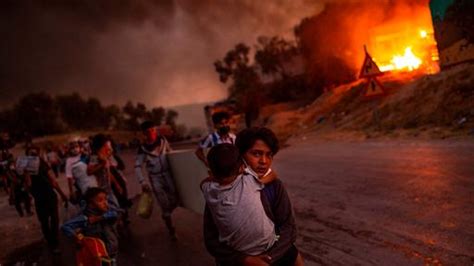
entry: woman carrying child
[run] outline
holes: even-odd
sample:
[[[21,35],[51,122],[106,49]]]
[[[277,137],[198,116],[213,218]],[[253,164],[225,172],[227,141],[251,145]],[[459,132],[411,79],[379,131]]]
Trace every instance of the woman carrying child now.
[[[215,258],[218,265],[304,265],[303,260],[295,245],[296,237],[296,228],[290,200],[284,186],[280,180],[275,178],[268,180],[271,174],[271,167],[274,155],[279,151],[279,143],[274,133],[270,129],[259,127],[253,127],[242,131],[237,136],[235,144],[245,166],[244,174],[251,175],[263,183],[259,193],[261,203],[266,215],[273,224],[274,232],[277,237],[272,242],[270,237],[266,237],[268,232],[273,232],[264,228],[260,240],[268,244],[261,253],[246,250],[242,249],[242,245],[237,245],[223,235],[222,225],[215,218],[216,210],[210,204],[206,204],[204,216],[204,237],[206,248]],[[206,187],[208,182],[217,182],[211,179],[203,182],[203,193],[210,192]],[[260,223],[252,226],[269,225],[264,216]],[[248,243],[250,249],[255,248],[254,243]],[[253,232],[256,228],[249,228],[249,232]],[[235,184],[235,178],[231,183],[222,185]],[[256,250],[262,249],[261,245]],[[244,231],[237,234],[245,234]],[[249,223],[248,227],[253,225]]]

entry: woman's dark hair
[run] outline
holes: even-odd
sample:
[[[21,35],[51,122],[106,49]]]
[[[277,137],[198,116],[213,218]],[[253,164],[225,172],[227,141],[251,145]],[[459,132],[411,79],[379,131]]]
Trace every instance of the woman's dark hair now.
[[[238,149],[234,145],[226,143],[222,143],[224,144],[219,144],[211,148],[207,156],[207,160],[211,171],[215,179],[220,179],[238,174],[239,169],[242,163],[240,155]]]
[[[84,195],[84,200],[85,198],[86,203],[90,203],[95,197],[101,193],[107,194],[106,190],[102,189],[104,188],[94,187],[90,187],[92,188],[88,188]]]
[[[212,120],[214,125],[221,122],[222,120],[227,119],[227,120],[230,119],[230,114],[228,112],[220,111],[222,112],[217,112],[213,114],[212,115]]]
[[[91,147],[93,153],[97,153],[105,144],[107,141],[111,141],[110,140],[106,135],[102,134],[98,134],[94,136],[93,136],[92,140]]]
[[[276,136],[273,131],[267,128],[263,127],[253,127],[242,130],[238,133],[236,139],[235,144],[239,151],[241,155],[245,154],[248,150],[252,148],[256,141],[259,140],[263,141],[270,149],[274,156],[279,150],[279,142]]]

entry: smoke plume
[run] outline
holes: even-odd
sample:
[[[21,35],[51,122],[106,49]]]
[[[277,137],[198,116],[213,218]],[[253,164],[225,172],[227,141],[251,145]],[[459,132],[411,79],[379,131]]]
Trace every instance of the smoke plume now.
[[[302,18],[318,13],[322,6],[319,1],[299,0],[258,1],[250,0],[235,1],[229,0],[218,1],[208,0],[82,0],[60,1],[56,0],[34,1],[2,1],[0,12],[0,104],[5,107],[26,93],[44,91],[54,94],[77,91],[83,95],[97,97],[105,103],[123,104],[126,100],[141,101],[150,106],[160,105],[168,106],[217,100],[225,97],[227,92],[224,85],[220,84],[212,66],[213,61],[221,57],[238,42],[254,43],[259,35],[282,35],[291,36],[293,28]]]

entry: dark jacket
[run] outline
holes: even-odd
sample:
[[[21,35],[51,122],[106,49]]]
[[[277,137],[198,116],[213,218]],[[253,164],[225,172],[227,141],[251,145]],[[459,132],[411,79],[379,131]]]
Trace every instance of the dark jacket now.
[[[275,261],[281,258],[293,245],[296,240],[296,227],[290,200],[283,183],[278,179],[266,185],[261,194],[261,200],[267,216],[274,222],[275,226],[276,232],[280,237],[278,241],[265,253]],[[204,213],[204,239],[206,247],[209,253],[216,258],[219,265],[240,265],[243,259],[246,255],[238,251],[234,250],[225,243],[219,241],[219,235],[217,227],[214,222],[211,214],[206,205]]]

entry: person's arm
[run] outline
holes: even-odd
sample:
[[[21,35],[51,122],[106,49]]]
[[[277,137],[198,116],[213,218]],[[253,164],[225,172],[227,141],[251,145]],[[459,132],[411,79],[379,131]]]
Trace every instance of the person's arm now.
[[[208,136],[202,140],[199,144],[197,150],[196,148],[195,154],[199,160],[200,160],[204,163],[207,168],[208,166],[208,164],[207,159],[204,153],[204,149],[211,146],[211,140],[212,140],[210,136]]]
[[[104,160],[98,159],[98,161],[97,163],[93,162],[90,162],[87,167],[87,175],[93,175],[98,171],[99,171],[107,166],[107,160]]]
[[[172,151],[171,145],[169,143],[167,139],[163,136],[164,146],[165,153],[168,153]]]
[[[74,178],[72,174],[72,161],[70,160],[66,160],[65,170],[65,174],[67,179],[68,185],[69,197],[71,200],[75,200],[76,196],[74,192],[74,182],[75,182]]]
[[[116,155],[115,153],[114,158],[117,162],[117,166],[116,168],[121,171],[125,170],[125,164],[122,158],[117,154]]]
[[[199,160],[203,162],[206,166],[207,167],[208,167],[208,163],[204,154],[203,148],[199,147],[198,147],[195,152],[195,154]]]
[[[88,219],[88,223],[91,224],[97,223],[102,221],[106,221],[113,222],[117,220],[118,216],[118,212],[114,210],[109,210],[100,216],[89,216]]]
[[[268,184],[272,182],[277,179],[277,175],[272,169],[270,173],[269,173],[265,176],[259,179],[259,181],[263,184]]]
[[[271,207],[274,218],[274,222],[277,229],[277,234],[279,234],[279,240],[265,253],[271,257],[271,261],[275,261],[281,258],[291,246],[295,243],[297,235],[296,226],[293,214],[291,203],[286,190],[283,184],[279,179],[274,181],[276,195],[273,204],[267,202]]]
[[[219,241],[219,233],[213,219],[212,215],[206,204],[204,214],[203,228],[204,236],[204,240],[206,248],[211,255],[216,258],[217,261],[222,262],[228,263],[231,265],[240,265],[243,261],[246,256],[242,253],[233,249],[225,243]]]
[[[118,194],[122,195],[124,191],[124,190],[121,185],[117,180],[114,174],[110,171],[109,170],[109,174],[110,180],[112,185],[115,186],[116,190],[117,190]]]
[[[142,166],[145,160],[145,154],[139,151],[137,154],[135,162],[135,174],[141,186],[143,191],[148,191],[150,190],[150,186],[147,183],[143,174],[142,170]]]
[[[62,200],[66,202],[68,198],[59,185],[55,178],[53,173],[51,169],[48,169],[47,173],[48,175],[48,179],[52,187],[58,192],[61,197]]]
[[[87,227],[88,223],[89,220],[87,216],[80,214],[82,215],[80,215],[65,222],[61,227],[61,229],[66,236],[71,237],[75,237],[78,232],[82,229]]]

